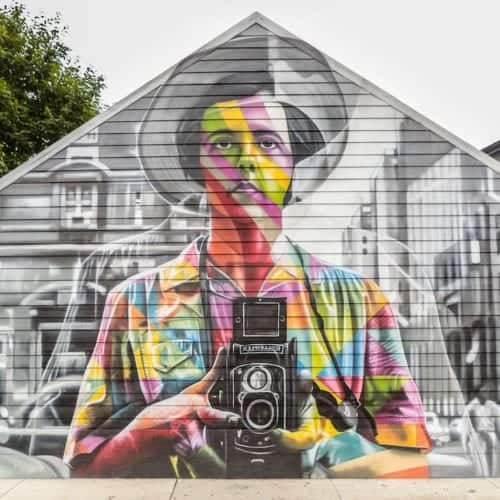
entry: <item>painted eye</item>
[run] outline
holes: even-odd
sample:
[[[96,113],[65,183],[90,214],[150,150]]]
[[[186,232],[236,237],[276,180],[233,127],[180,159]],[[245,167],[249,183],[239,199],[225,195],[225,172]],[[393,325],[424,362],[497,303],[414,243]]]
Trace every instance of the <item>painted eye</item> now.
[[[277,143],[274,141],[268,140],[264,140],[260,142],[260,147],[264,150],[269,150],[273,149],[277,147]]]
[[[217,149],[224,151],[231,149],[233,145],[230,141],[226,140],[217,140],[214,144]]]

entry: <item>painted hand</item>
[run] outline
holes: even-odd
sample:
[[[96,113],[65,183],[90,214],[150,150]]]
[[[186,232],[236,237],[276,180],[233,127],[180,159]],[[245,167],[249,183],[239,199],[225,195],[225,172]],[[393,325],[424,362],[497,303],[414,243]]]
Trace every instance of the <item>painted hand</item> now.
[[[323,439],[333,437],[339,433],[333,426],[328,419],[321,416],[318,411],[312,393],[312,383],[310,373],[304,370],[299,376],[298,387],[297,393],[299,396],[297,403],[299,410],[299,428],[293,431],[281,429],[277,429],[273,432],[274,436],[285,450],[294,451],[302,451],[310,449]]]
[[[215,473],[224,471],[224,465],[213,451],[206,444],[204,426],[216,426],[230,427],[239,423],[239,417],[234,414],[213,409],[209,406],[207,392],[221,367],[224,353],[220,352],[217,357],[212,368],[200,381],[185,389],[182,393],[149,406],[141,412],[120,432],[91,455],[82,457],[78,462],[72,464],[72,476],[93,477],[128,474],[136,465],[149,460],[170,455],[178,455],[195,463],[198,469]]]
[[[225,428],[237,427],[241,418],[236,414],[212,408],[209,404],[207,393],[222,367],[225,353],[221,348],[212,367],[201,380],[185,389],[179,394],[167,399],[153,404],[146,408],[125,428],[123,432],[135,434],[140,433],[147,438],[142,440],[145,446],[155,449],[161,448],[164,453],[179,455],[185,458],[189,458],[195,455],[199,450],[207,445],[204,427]]]

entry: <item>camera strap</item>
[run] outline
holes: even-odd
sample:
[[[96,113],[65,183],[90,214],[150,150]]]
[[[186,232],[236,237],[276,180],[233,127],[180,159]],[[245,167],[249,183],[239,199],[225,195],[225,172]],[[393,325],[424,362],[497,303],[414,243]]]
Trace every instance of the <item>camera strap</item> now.
[[[200,337],[202,354],[207,370],[210,369],[214,361],[214,354],[211,347],[212,343],[212,332],[213,330],[212,317],[210,309],[210,295],[208,271],[207,263],[208,257],[207,247],[208,241],[208,236],[203,236],[200,241],[199,246],[199,272],[200,280],[201,302],[203,315],[204,327],[200,332]]]
[[[312,394],[316,401],[320,414],[330,419],[335,427],[340,431],[363,426],[363,434],[374,439],[377,433],[375,421],[372,416],[356,396],[345,380],[335,355],[326,335],[324,320],[318,309],[316,300],[300,249],[292,241],[287,238],[299,259],[303,272],[305,285],[308,293],[309,299],[316,321],[319,330],[337,375],[345,397],[340,404],[329,392],[321,390],[314,380]],[[213,327],[210,306],[210,289],[207,264],[208,260],[207,246],[208,242],[208,236],[203,236],[199,243],[199,266],[201,302],[205,327],[200,331],[202,355],[207,369],[211,367],[214,361],[214,354],[211,348]]]
[[[323,317],[318,309],[317,303],[301,251],[288,237],[288,241],[293,248],[300,262],[303,272],[304,280],[312,309],[316,319],[317,325],[337,375],[339,381],[345,396],[344,400],[340,403],[329,393],[320,389],[317,384],[313,381],[313,396],[317,402],[318,410],[322,415],[330,419],[336,428],[341,431],[351,428],[365,427],[359,430],[368,437],[374,439],[377,433],[375,421],[373,417],[356,396],[345,380],[333,350],[327,337]]]

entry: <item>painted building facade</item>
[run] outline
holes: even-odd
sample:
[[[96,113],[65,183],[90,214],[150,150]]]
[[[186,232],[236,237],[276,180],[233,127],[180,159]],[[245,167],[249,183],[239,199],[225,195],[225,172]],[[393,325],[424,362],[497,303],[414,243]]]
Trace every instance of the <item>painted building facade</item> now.
[[[500,431],[498,310],[499,306],[499,168],[494,151],[478,151],[259,14],[252,15],[105,112],[0,180],[0,330],[1,382],[0,475],[7,477],[113,476],[136,477],[430,477],[498,474],[497,435]]]

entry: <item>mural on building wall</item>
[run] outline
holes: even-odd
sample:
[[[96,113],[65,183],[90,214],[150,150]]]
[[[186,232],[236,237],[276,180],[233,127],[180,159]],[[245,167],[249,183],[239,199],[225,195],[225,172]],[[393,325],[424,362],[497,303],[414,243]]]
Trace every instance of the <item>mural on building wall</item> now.
[[[500,431],[497,314],[500,291],[497,230],[500,219],[497,173],[351,78],[335,64],[303,41],[267,30],[263,20],[184,59],[140,96],[0,191],[0,354],[1,358],[0,475],[43,477],[73,476],[176,477],[380,477],[479,476],[499,474],[497,436]]]

